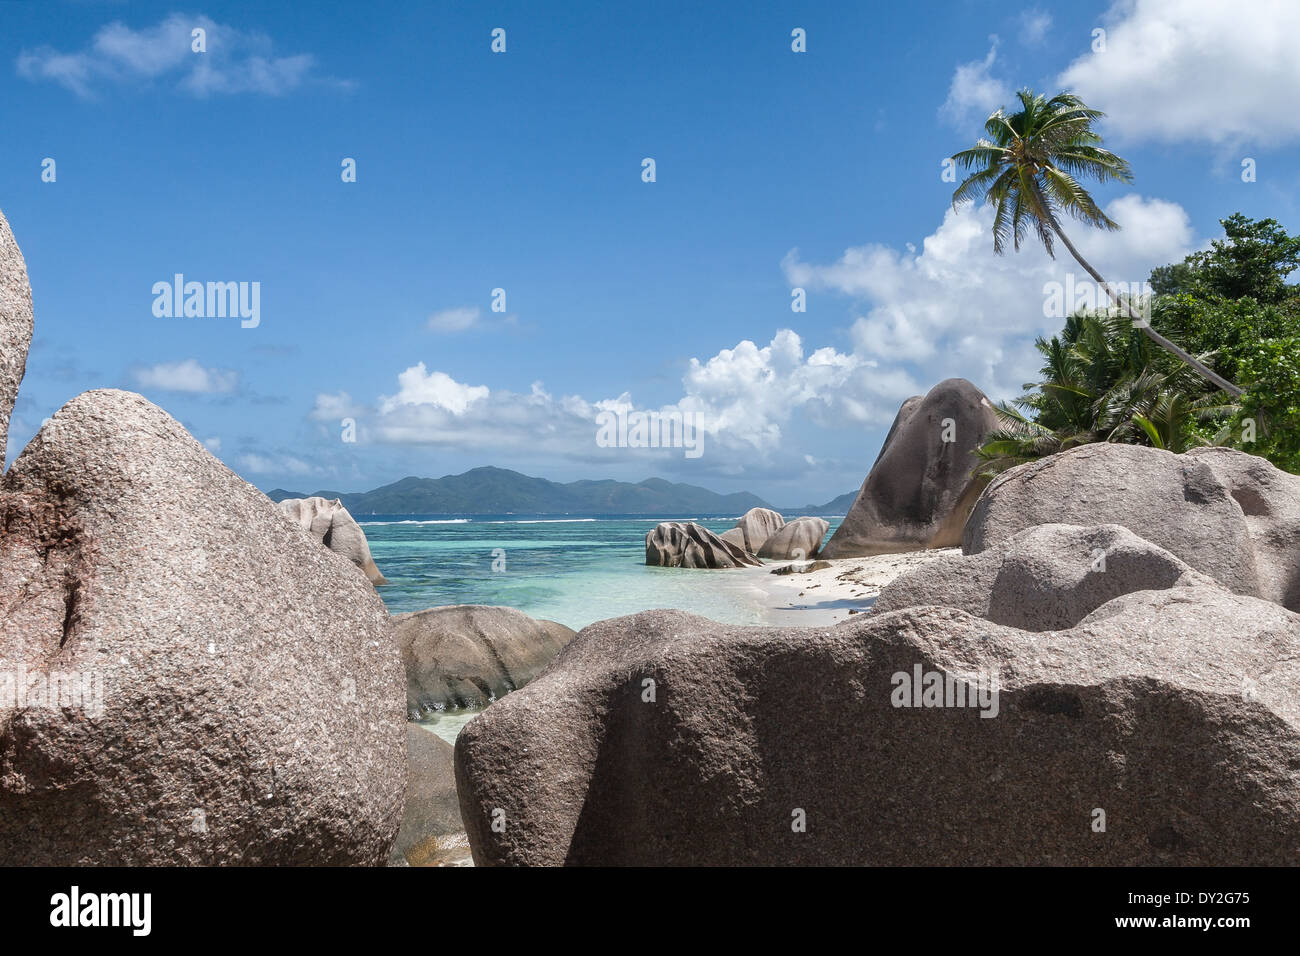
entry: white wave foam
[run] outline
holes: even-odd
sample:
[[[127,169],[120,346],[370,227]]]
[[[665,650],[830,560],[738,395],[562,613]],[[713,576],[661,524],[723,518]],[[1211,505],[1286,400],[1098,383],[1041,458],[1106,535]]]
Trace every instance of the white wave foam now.
[[[549,523],[578,523],[595,522],[602,519],[588,518],[575,518],[573,519],[530,519],[508,520],[501,520],[486,522],[484,523],[499,524],[526,524]],[[615,519],[603,519],[604,520],[617,520]]]
[[[471,519],[465,518],[458,518],[454,519],[438,519],[422,520],[408,519],[393,521],[361,521],[357,523],[362,526],[403,525],[426,525],[457,524],[470,523]]]

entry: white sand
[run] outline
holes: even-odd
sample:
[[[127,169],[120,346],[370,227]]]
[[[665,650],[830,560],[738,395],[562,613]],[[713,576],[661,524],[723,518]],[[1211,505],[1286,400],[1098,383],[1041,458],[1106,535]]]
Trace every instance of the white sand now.
[[[851,611],[860,612],[870,608],[884,586],[903,574],[939,557],[960,553],[960,549],[951,548],[833,560],[830,567],[804,573],[778,575],[770,572],[791,562],[770,562],[762,568],[744,569],[746,584],[761,607],[767,624],[778,626],[823,626],[848,620]]]

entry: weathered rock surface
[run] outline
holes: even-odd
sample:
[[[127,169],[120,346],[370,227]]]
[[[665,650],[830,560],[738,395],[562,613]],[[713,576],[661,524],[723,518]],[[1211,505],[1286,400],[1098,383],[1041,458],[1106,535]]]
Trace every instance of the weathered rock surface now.
[[[782,515],[771,509],[757,507],[751,509],[737,521],[735,528],[723,534],[723,539],[738,545],[751,554],[757,554],[765,542],[780,530],[786,523]],[[739,531],[738,535],[732,534]]]
[[[938,558],[886,585],[873,606],[876,614],[925,605],[953,607],[993,622],[1032,631],[1069,629],[1115,597],[1134,592],[1200,585],[1217,586],[1213,579],[1196,571],[1173,555],[1116,524],[1086,527],[1048,523],[1027,529],[995,548],[970,556],[955,555]]]
[[[976,505],[965,528],[962,544],[964,553],[973,554],[1003,543],[1030,526],[1054,522],[1079,525],[1118,524],[1168,551],[1238,594],[1259,595],[1261,591],[1250,527],[1230,489],[1205,460],[1140,446],[1098,443],[1086,445],[1008,470],[994,479]]]
[[[0,472],[5,464],[8,429],[19,386],[24,374],[27,353],[33,335],[33,312],[31,292],[24,259],[2,211],[0,211]]]
[[[390,859],[391,864],[417,866],[443,864],[456,861],[468,852],[455,789],[453,758],[453,748],[434,733],[408,722],[407,731],[408,779],[404,813]]]
[[[833,567],[832,562],[821,560],[798,563],[793,563],[772,569],[770,573],[778,575],[786,575],[802,573],[808,573]]]
[[[829,523],[823,518],[805,516],[797,518],[786,524],[766,540],[758,553],[760,557],[779,560],[790,559],[802,560],[816,558],[829,527]]]
[[[984,483],[972,476],[978,462],[974,452],[997,425],[992,404],[981,391],[965,379],[948,379],[934,386],[924,397],[913,397],[903,403],[874,464],[849,512],[821,553],[824,558],[852,557],[955,546],[961,542],[962,526]]]
[[[574,636],[574,631],[556,622],[535,619],[513,608],[477,605],[453,605],[394,615],[392,621],[407,676],[407,714],[417,717],[423,711],[484,706],[533,680]]]
[[[950,608],[925,607],[858,617],[832,628],[787,629],[730,627],[679,612],[656,611],[594,624],[580,634],[541,678],[487,710],[464,728],[456,744],[456,775],[463,820],[478,864],[1287,865],[1300,855],[1300,617],[1272,603],[1233,594],[1216,586],[1138,592],[1112,600],[1071,630],[1033,633],[998,625]],[[895,707],[902,685],[918,668],[946,679],[1000,679],[994,718],[991,707]],[[505,814],[503,832],[491,829],[494,810]],[[1105,832],[1093,831],[1098,809],[1105,814]],[[647,677],[654,681],[654,700],[645,699]]]
[[[283,499],[278,507],[332,551],[344,556],[363,571],[372,584],[381,585],[389,583],[374,563],[364,532],[339,500],[315,496],[301,499]]]
[[[646,534],[646,565],[702,569],[719,569],[762,565],[760,561],[744,549],[722,538],[695,522],[663,522]]]
[[[749,550],[745,547],[746,541],[744,532],[742,529],[734,527],[725,531],[718,535],[722,540],[742,550]]]
[[[406,773],[401,665],[384,605],[355,569],[293,527],[261,493],[228,470],[166,413],[133,393],[105,389],[82,394],[60,409],[25,449],[0,486],[0,792],[0,865],[313,864],[383,864],[401,819]],[[26,706],[14,706],[14,674],[27,683]]]
[[[1300,612],[1300,477],[1278,469],[1265,459],[1228,448],[1208,447],[1190,450],[1184,457],[1207,464],[1225,485],[1243,512],[1250,535],[1258,578],[1259,596]]]

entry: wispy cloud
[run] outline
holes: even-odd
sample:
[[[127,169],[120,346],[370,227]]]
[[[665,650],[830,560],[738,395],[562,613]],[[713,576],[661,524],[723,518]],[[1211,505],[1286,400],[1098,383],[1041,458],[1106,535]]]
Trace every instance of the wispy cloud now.
[[[1021,42],[1028,46],[1038,46],[1044,42],[1053,22],[1052,16],[1048,13],[1037,8],[1033,8],[1024,11],[1019,15],[1020,37]]]
[[[450,334],[473,330],[496,332],[504,330],[517,330],[521,328],[517,314],[512,314],[497,316],[487,316],[479,306],[462,306],[442,310],[431,314],[426,321],[426,328],[430,331],[442,334]]]
[[[429,316],[426,325],[429,330],[437,332],[456,332],[466,330],[476,325],[481,317],[481,309],[475,306],[467,306],[442,310]]]
[[[991,35],[989,51],[983,59],[959,65],[954,72],[947,98],[940,108],[940,116],[955,126],[963,126],[975,118],[982,119],[1011,99],[1012,91],[1006,83],[991,74],[997,58],[999,39],[996,35]]]
[[[311,81],[347,88],[351,83],[319,77],[312,54],[275,55],[269,35],[254,31],[245,31],[219,24],[207,17],[175,13],[150,28],[135,29],[117,21],[100,28],[88,46],[80,51],[63,51],[47,46],[21,52],[16,61],[17,74],[30,80],[55,82],[86,99],[109,87],[159,83],[196,97],[244,93],[283,95]],[[193,31],[202,29],[204,50],[197,53]]]
[[[269,475],[285,475],[302,476],[320,473],[320,469],[294,456],[285,454],[269,454],[250,452],[239,455],[237,462],[242,470],[252,474]]]
[[[238,372],[204,367],[194,358],[176,362],[155,364],[151,366],[139,367],[133,370],[132,377],[139,387],[177,392],[198,393],[221,393],[233,391],[238,381]]]

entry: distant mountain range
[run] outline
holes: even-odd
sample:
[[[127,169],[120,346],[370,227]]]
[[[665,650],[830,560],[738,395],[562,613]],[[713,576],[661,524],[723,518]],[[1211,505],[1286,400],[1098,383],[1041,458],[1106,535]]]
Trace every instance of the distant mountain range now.
[[[787,509],[783,514],[795,514],[804,513],[818,515],[845,515],[856,499],[859,491],[855,490],[839,496],[824,505],[816,506],[806,506],[800,509]]]
[[[624,514],[739,515],[754,507],[773,507],[747,491],[723,495],[695,486],[652,477],[636,484],[605,479],[559,483],[488,465],[438,479],[409,477],[371,491],[354,493],[325,490],[305,493],[276,488],[266,494],[274,501],[312,496],[338,498],[353,515],[394,514],[464,515],[521,513],[534,514]],[[782,514],[818,513],[844,514],[855,496],[855,492],[840,496],[824,506],[785,509]]]

